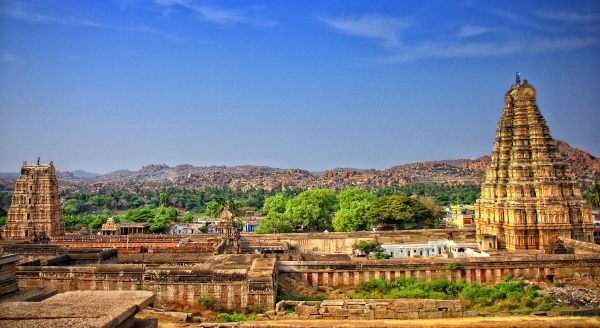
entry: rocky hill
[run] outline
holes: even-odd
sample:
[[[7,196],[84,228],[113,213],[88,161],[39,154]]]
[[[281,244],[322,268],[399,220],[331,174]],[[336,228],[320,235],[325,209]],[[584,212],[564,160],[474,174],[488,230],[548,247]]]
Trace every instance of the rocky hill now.
[[[381,187],[420,183],[479,184],[483,181],[485,170],[491,161],[489,155],[472,160],[465,159],[427,162],[399,165],[383,170],[336,169],[320,172],[311,172],[300,169],[282,169],[263,166],[253,166],[249,165],[229,167],[223,166],[212,166],[198,167],[186,164],[172,167],[165,165],[148,165],[136,171],[122,170],[95,177],[86,177],[67,174],[60,174],[61,187],[71,189],[94,190],[105,188],[112,188],[124,190],[148,190],[161,189],[169,186],[192,189],[207,188],[240,188],[245,191],[252,188],[277,189],[296,187],[305,189],[324,188],[339,189],[349,187],[359,187],[369,190],[374,190]],[[580,183],[589,183],[600,180],[600,160],[584,151],[570,147],[566,142],[558,141],[557,144],[571,168],[574,176]],[[0,190],[12,190],[14,183],[14,177],[0,177]]]

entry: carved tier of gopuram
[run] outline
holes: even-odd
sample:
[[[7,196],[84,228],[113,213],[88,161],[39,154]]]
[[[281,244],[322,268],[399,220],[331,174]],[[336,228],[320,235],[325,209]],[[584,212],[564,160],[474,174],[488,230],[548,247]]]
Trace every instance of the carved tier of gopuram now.
[[[480,249],[506,249],[510,251],[532,249],[545,250],[556,237],[570,238],[587,242],[593,242],[593,229],[590,206],[582,199],[580,188],[572,179],[570,170],[563,159],[536,104],[536,89],[525,80],[521,83],[520,79],[517,75],[517,81],[505,95],[505,107],[498,126],[491,160],[482,189],[482,194],[476,205],[476,217],[477,237]]]
[[[25,161],[15,186],[4,232],[4,238],[12,239],[17,238],[23,238],[35,241],[40,241],[50,237],[64,235],[65,229],[62,208],[55,167],[52,162],[48,164],[40,164],[38,159],[38,164],[29,164]]]

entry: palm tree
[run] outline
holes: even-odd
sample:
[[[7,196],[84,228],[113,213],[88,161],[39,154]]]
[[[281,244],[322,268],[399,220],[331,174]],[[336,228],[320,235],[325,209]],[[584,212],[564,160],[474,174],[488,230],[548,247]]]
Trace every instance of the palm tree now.
[[[600,208],[600,184],[596,182],[588,192],[587,195],[588,201],[593,208]]]

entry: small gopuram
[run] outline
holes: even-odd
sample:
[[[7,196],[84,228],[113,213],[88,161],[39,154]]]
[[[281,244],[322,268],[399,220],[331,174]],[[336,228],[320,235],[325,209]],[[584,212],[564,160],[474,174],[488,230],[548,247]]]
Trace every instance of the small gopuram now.
[[[35,241],[40,241],[50,237],[64,235],[65,229],[61,202],[55,168],[52,162],[48,164],[39,164],[39,158],[37,164],[30,164],[24,162],[12,196],[12,201],[8,213],[4,234],[4,238],[24,238]]]
[[[593,227],[590,207],[582,198],[579,186],[573,182],[570,171],[549,132],[547,125],[536,104],[536,89],[525,80],[521,83],[518,73],[516,82],[506,94],[504,110],[498,125],[494,147],[491,156],[491,163],[486,173],[485,181],[482,187],[481,198],[476,205],[476,228],[479,247],[483,250],[492,249],[523,250],[530,249],[545,250],[556,237],[570,238],[586,242],[593,242]]]
[[[240,253],[240,243],[239,245],[240,234],[235,221],[234,214],[230,211],[228,207],[225,207],[220,215],[220,221],[217,227],[217,233],[221,234],[222,238],[222,242],[217,248],[217,253],[224,254],[236,254]]]

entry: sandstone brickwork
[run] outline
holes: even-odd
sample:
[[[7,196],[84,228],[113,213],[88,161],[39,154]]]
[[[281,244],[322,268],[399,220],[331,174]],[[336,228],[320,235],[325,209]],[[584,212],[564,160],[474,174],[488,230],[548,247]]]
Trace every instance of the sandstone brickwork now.
[[[281,301],[276,304],[275,311],[269,313],[269,319],[304,319],[313,320],[317,319],[336,320],[394,319],[406,320],[409,319],[425,319],[444,318],[463,317],[461,302],[456,300],[412,299],[353,299],[351,300],[298,301]],[[294,312],[289,313],[285,310],[290,307],[294,307]]]
[[[490,165],[487,170],[481,197],[476,206],[476,221],[479,246],[483,249],[506,249],[510,250],[545,249],[555,237],[569,238],[592,243],[593,228],[590,208],[582,198],[579,186],[573,182],[570,169],[563,159],[536,104],[536,89],[525,80],[522,84],[518,78],[517,83],[505,94],[505,106],[498,127]]]
[[[32,240],[42,240],[46,238],[64,235],[65,227],[55,167],[51,161],[49,164],[28,164],[26,161],[22,166],[19,179],[15,182],[15,188],[12,198],[12,202],[8,212],[7,222],[4,233],[4,238],[24,238]]]

